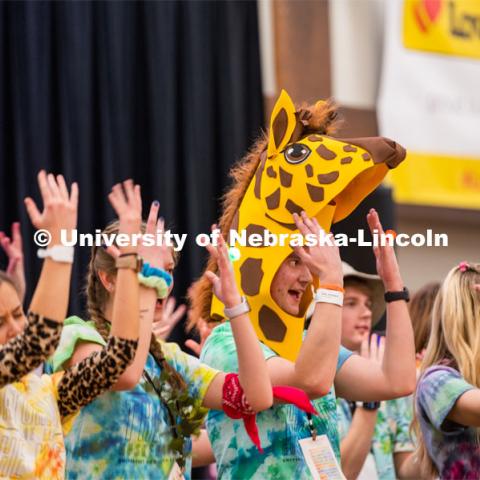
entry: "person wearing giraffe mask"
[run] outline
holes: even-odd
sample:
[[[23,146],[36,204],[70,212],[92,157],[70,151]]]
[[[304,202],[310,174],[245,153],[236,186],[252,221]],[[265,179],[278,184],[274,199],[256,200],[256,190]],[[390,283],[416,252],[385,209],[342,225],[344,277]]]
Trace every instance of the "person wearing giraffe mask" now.
[[[319,415],[310,416],[289,405],[277,405],[257,416],[263,454],[250,447],[243,431],[222,414],[208,414],[207,428],[221,479],[241,478],[270,479],[312,478],[299,442],[315,434],[325,435],[338,462],[340,458],[335,392],[348,399],[363,401],[384,400],[409,395],[415,387],[415,355],[412,329],[405,301],[395,301],[388,305],[388,322],[384,362],[380,366],[340,346],[343,279],[338,247],[326,244],[308,248],[270,247],[248,244],[238,246],[239,259],[233,263],[238,283],[251,311],[250,316],[266,357],[272,385],[285,384],[303,389],[312,400]],[[405,150],[393,141],[383,138],[340,139],[331,136],[335,129],[336,108],[329,102],[321,102],[296,110],[288,95],[283,90],[272,112],[268,134],[257,141],[243,161],[232,170],[233,185],[224,198],[224,210],[219,222],[221,232],[227,239],[230,229],[252,233],[295,233],[320,235],[330,230],[331,223],[346,218],[366,196],[377,187],[389,169],[397,166],[405,157]],[[200,280],[191,289],[192,317],[222,323],[213,330],[203,347],[201,359],[212,366],[235,370],[235,352],[229,323],[224,321],[217,301],[206,282]],[[378,269],[387,291],[405,295],[393,249],[375,248]],[[383,231],[378,214],[372,209],[367,218],[370,230]],[[315,306],[308,330],[304,331],[306,311],[315,298]],[[216,263],[210,262],[205,269],[215,271]]]

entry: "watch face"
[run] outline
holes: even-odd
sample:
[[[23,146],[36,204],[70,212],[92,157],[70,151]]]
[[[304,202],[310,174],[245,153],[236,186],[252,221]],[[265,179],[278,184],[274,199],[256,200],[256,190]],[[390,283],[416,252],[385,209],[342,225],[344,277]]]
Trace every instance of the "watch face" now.
[[[141,258],[136,255],[124,255],[126,256],[121,256],[116,259],[116,267],[119,268],[128,268],[134,270],[138,273],[140,271],[142,262]]]

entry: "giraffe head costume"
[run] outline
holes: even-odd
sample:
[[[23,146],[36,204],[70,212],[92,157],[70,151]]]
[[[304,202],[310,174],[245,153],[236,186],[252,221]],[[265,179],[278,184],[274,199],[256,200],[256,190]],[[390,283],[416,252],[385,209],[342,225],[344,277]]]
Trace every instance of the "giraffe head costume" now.
[[[405,157],[405,150],[393,141],[382,137],[347,139],[338,139],[327,135],[332,118],[333,107],[325,102],[320,102],[309,108],[297,111],[287,93],[283,90],[272,112],[267,140],[258,142],[256,147],[232,173],[237,183],[225,197],[224,213],[218,225],[225,237],[230,230],[246,231],[247,236],[267,230],[276,235],[298,233],[292,214],[304,210],[309,217],[315,217],[327,233],[332,223],[342,220],[350,214],[362,200],[378,186],[390,168],[396,167]],[[260,245],[256,242],[245,246],[237,245],[241,258],[233,263],[237,283],[251,306],[250,318],[260,340],[284,358],[295,361],[301,346],[305,312],[312,299],[312,291],[308,288],[303,296],[299,316],[290,315],[281,309],[271,297],[270,290],[272,280],[282,263],[292,252],[290,245],[270,247]],[[223,305],[212,293],[206,280],[199,280],[191,293],[193,314],[216,320],[223,320]],[[215,263],[211,260],[206,269],[215,270]],[[318,279],[314,279],[314,286],[318,284]]]

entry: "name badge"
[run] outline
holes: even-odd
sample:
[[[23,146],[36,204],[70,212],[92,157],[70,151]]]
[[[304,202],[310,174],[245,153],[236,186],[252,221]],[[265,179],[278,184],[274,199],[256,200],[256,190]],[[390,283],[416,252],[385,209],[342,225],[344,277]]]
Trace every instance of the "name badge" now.
[[[346,480],[341,470],[327,436],[325,435],[318,435],[314,441],[312,437],[309,437],[298,441],[306,461],[307,466],[314,480]]]

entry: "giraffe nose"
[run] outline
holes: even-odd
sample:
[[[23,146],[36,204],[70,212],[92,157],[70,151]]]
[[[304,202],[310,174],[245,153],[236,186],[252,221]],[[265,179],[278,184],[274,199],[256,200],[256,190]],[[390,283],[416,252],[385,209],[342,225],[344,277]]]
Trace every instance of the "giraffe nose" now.
[[[387,159],[385,163],[386,163],[389,168],[395,168],[404,160],[406,156],[406,149],[394,141],[384,137],[384,141],[391,147],[395,154]]]

